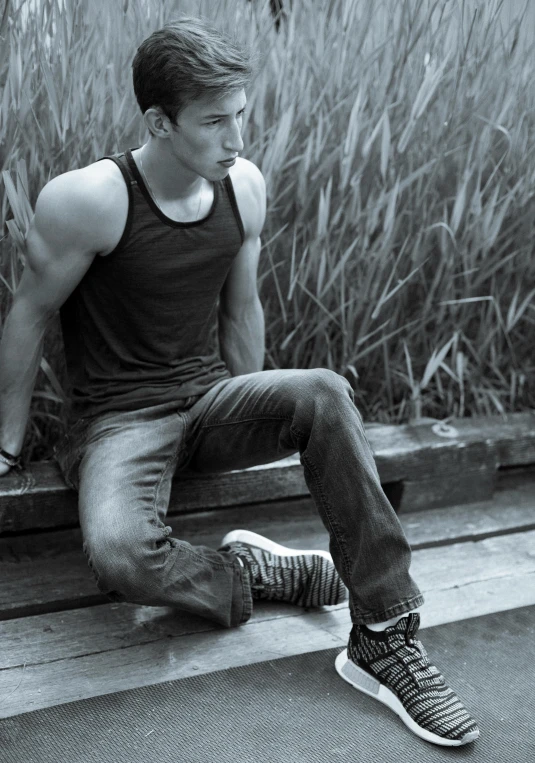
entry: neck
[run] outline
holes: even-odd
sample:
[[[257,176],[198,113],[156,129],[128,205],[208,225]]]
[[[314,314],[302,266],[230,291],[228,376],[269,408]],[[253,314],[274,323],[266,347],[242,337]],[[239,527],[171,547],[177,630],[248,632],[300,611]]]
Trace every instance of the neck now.
[[[154,193],[163,200],[176,200],[187,199],[194,195],[199,193],[204,181],[202,177],[185,167],[169,149],[169,142],[151,136],[145,144],[138,151],[138,158],[141,157],[142,170]]]

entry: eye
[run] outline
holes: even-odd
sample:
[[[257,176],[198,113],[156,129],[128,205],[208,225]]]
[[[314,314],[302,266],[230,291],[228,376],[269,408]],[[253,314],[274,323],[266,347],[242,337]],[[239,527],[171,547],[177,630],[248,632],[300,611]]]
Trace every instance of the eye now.
[[[206,122],[207,127],[208,126],[215,126],[225,121],[221,118],[219,118],[208,122]],[[237,113],[237,116],[240,120],[244,115],[246,111],[246,107],[245,106],[242,110]]]

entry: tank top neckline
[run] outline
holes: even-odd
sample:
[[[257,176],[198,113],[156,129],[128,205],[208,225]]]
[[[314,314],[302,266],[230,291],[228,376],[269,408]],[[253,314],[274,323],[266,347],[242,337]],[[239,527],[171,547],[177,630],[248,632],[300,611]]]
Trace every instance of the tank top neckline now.
[[[166,215],[156,203],[148,189],[132,155],[132,151],[140,147],[125,150],[124,154],[130,170],[140,190],[151,209],[162,222],[172,227],[179,228],[189,228],[198,226],[208,221],[215,211],[218,202],[219,186],[219,182],[213,182],[213,201],[210,209],[205,216],[194,221],[184,222],[174,220]]]

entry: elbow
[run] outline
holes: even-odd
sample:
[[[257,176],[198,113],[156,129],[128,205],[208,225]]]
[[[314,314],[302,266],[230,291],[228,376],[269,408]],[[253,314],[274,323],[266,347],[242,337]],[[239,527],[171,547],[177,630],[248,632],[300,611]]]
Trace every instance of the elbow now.
[[[219,316],[221,321],[229,323],[239,324],[249,320],[253,317],[263,316],[263,308],[259,296],[255,295],[246,300],[242,300],[239,304],[226,305],[222,304],[219,311]]]

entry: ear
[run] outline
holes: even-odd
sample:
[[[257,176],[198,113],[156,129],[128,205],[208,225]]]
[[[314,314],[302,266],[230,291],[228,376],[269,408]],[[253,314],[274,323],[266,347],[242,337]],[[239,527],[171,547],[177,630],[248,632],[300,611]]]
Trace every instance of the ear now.
[[[149,108],[143,115],[145,122],[150,133],[156,137],[165,139],[169,138],[172,133],[172,127],[171,122],[168,117],[161,112],[158,108]]]

